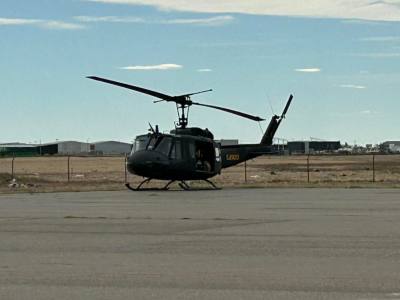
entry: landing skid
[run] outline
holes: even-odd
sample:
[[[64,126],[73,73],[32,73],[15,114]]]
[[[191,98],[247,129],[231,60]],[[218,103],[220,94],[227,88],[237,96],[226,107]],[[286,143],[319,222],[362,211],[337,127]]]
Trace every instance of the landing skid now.
[[[125,183],[125,185],[129,190],[136,191],[165,191],[169,190],[169,186],[173,183],[177,181],[178,180],[170,180],[164,187],[160,188],[142,188],[143,184],[148,183],[152,180],[152,178],[148,178],[144,180],[135,188],[133,187],[128,183]],[[203,181],[207,182],[212,187],[208,188],[192,188],[187,182],[183,180],[179,181],[179,185],[182,189],[186,191],[205,190],[218,190],[222,189],[218,187],[212,182],[209,180],[205,179],[201,181]]]
[[[218,190],[222,189],[218,187],[212,182],[209,180],[205,179],[201,181],[203,181],[207,182],[207,183],[212,186],[209,188],[193,188],[184,181],[181,181],[179,184],[180,187],[184,190],[188,191],[205,190]]]

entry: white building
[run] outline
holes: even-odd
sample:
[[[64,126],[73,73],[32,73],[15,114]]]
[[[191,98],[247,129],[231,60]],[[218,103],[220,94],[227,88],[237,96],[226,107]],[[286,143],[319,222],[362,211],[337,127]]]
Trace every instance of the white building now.
[[[127,143],[115,141],[100,141],[102,142],[97,142],[92,144],[91,152],[95,152],[96,154],[113,155],[122,155],[127,154],[131,152],[132,145]]]
[[[90,144],[88,143],[79,142],[75,141],[60,141],[62,142],[57,142],[58,150],[58,154],[65,155],[82,154],[86,154],[90,152]]]
[[[381,144],[381,149],[386,152],[393,153],[400,153],[400,141],[387,141]]]
[[[389,148],[390,152],[396,153],[400,153],[400,145],[397,145],[393,143],[394,144],[389,144]]]
[[[216,140],[216,142],[221,144],[221,146],[226,146],[237,145],[239,144],[239,140],[237,139],[222,139],[220,140]]]
[[[85,143],[74,141],[57,141],[53,143],[48,143],[36,145],[38,149],[38,153],[41,155],[71,155],[88,154],[90,151],[90,145],[89,143]]]

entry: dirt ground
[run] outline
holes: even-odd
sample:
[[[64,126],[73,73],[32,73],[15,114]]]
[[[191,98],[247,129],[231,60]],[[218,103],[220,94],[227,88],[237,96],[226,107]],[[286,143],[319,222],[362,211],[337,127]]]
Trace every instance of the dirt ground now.
[[[375,181],[374,183],[373,160],[373,155],[349,155],[347,156],[309,156],[309,168],[307,168],[307,156],[264,156],[224,170],[221,175],[215,177],[211,180],[221,187],[340,187],[400,187],[400,155],[375,155]],[[31,192],[64,191],[108,190],[117,190],[124,189],[125,175],[125,157],[70,157],[69,166],[70,173],[68,178],[68,157],[35,157],[27,158],[19,157],[14,159],[14,169],[15,187],[9,187],[12,176],[12,158],[0,158],[0,192]],[[127,173],[127,180],[133,184],[140,182],[142,178]],[[151,186],[161,186],[164,182],[154,182]]]

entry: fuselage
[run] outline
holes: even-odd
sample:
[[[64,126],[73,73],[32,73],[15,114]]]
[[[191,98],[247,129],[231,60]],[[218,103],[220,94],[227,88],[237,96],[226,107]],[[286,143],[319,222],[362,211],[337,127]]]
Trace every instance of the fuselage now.
[[[207,137],[186,135],[162,134],[155,134],[141,135],[136,138],[130,156],[128,157],[127,166],[129,172],[144,177],[165,180],[197,180],[210,178],[220,173],[222,166],[220,152],[220,145]]]
[[[272,150],[270,145],[260,144],[246,144],[227,146],[222,146],[213,140],[212,134],[208,131],[203,136],[198,128],[191,129],[187,128],[186,131],[176,132],[179,134],[164,134],[156,133],[137,136],[133,145],[131,154],[128,158],[127,165],[129,172],[143,177],[164,180],[198,180],[207,179],[220,174],[222,169],[227,168],[264,154],[273,154]],[[194,132],[201,133],[196,135]]]

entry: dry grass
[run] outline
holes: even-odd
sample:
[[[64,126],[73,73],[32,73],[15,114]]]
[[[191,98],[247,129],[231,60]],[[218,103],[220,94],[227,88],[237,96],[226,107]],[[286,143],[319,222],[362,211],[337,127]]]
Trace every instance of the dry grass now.
[[[271,156],[260,157],[251,161],[247,162],[247,183],[245,179],[244,164],[223,170],[222,174],[212,179],[216,184],[223,187],[353,187],[400,187],[400,155],[379,155],[375,157],[375,183],[373,183],[372,155],[360,155],[356,156],[310,156],[310,182],[308,182],[307,167],[307,156]],[[68,164],[67,157],[36,157],[32,158],[16,158],[14,162],[15,177],[22,187],[12,189],[8,187],[11,176],[11,158],[0,158],[0,192],[32,192],[63,191],[114,190],[123,189],[125,178],[124,157],[70,157],[70,182],[68,182]],[[132,183],[139,183],[143,178],[128,174],[128,181]],[[152,185],[160,186],[164,182],[156,182]]]

